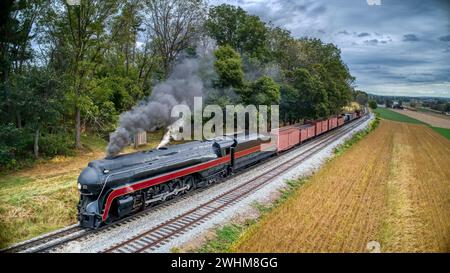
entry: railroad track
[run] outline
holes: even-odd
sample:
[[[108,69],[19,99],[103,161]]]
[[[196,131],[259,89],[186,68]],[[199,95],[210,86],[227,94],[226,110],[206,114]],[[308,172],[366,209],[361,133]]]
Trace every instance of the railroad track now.
[[[266,171],[242,185],[235,187],[200,205],[184,213],[158,225],[144,232],[102,251],[108,253],[131,253],[150,252],[169,242],[172,239],[180,236],[190,230],[206,222],[213,216],[220,213],[252,193],[271,182],[278,176],[291,169],[300,163],[312,157],[315,153],[362,123],[368,119],[368,117],[364,117],[344,130],[319,140],[319,142],[296,157],[280,166],[277,166]]]
[[[197,190],[155,206],[146,209],[136,214],[126,217],[107,226],[100,227],[99,229],[93,230],[83,228],[78,225],[70,226],[32,239],[1,250],[0,252],[14,253],[21,252],[35,253],[38,252],[48,252],[64,245],[72,241],[80,239],[84,239],[104,231],[112,230],[119,227],[142,218],[149,214],[162,209],[166,207],[182,201],[211,187],[206,187]],[[316,151],[323,147],[323,143],[327,143],[332,139],[337,139],[354,128],[360,125],[366,118],[357,121],[347,127],[338,128],[335,134],[330,135],[326,134],[309,142],[311,144],[315,141],[319,142],[305,152],[312,150]],[[225,199],[230,198],[234,200],[227,204],[223,203],[223,206],[213,207],[214,211],[210,215],[223,209],[239,201],[246,195],[236,196],[232,195],[231,190],[213,199],[221,198]],[[188,213],[186,213],[155,227],[155,228],[147,232],[158,234],[162,232],[157,230],[158,226],[161,230],[173,230],[176,225],[175,220]],[[158,242],[152,245],[159,245],[177,234],[165,231],[158,238],[154,238]],[[208,219],[206,218],[190,223],[186,222],[187,226],[178,226],[183,230],[188,230],[193,227],[204,222]],[[125,242],[106,250],[105,252],[136,252],[134,251],[119,251],[121,244],[126,249]],[[237,173],[232,176],[232,178],[251,169],[258,167],[258,164],[248,169]],[[265,175],[263,174],[254,179],[260,179]],[[154,249],[154,247],[149,247],[145,249]],[[247,193],[256,190],[255,188]],[[290,150],[283,153],[289,153]],[[338,131],[340,128],[343,131]],[[293,165],[288,163],[289,166]]]
[[[80,237],[85,234],[86,230],[78,225],[74,225],[37,237],[32,239],[2,250],[1,252],[13,253],[24,252],[36,252],[45,250],[56,246],[61,243],[69,240],[73,240]]]
[[[169,200],[165,202],[152,207],[149,207],[142,211],[119,220],[107,226],[103,226],[94,230],[83,228],[77,224],[42,235],[1,250],[0,252],[7,253],[17,253],[24,252],[29,253],[48,252],[72,241],[94,235],[100,232],[111,230],[119,227],[136,220],[140,219],[148,214],[165,208],[166,207],[171,205],[176,202],[180,202],[188,198],[195,193],[199,193],[208,188],[201,188],[194,192],[189,193],[174,199]]]

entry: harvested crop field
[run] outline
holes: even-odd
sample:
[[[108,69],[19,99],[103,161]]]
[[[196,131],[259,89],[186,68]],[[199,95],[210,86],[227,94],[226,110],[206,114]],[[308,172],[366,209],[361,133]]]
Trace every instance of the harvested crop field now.
[[[430,125],[434,127],[445,128],[450,129],[450,119],[447,119],[445,116],[439,117],[435,114],[434,115],[422,112],[406,110],[400,110],[394,109],[392,110],[396,112],[410,117],[421,121]]]
[[[286,201],[267,214],[256,224],[246,231],[231,249],[237,252],[368,252],[368,242],[375,241],[380,243],[382,252],[450,252],[450,141],[426,126],[382,120],[378,128],[353,146],[347,151],[329,162],[314,175]]]

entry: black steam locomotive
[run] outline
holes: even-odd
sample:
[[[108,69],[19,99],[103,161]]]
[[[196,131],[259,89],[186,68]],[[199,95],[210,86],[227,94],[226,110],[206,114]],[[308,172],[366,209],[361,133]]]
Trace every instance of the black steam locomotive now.
[[[198,187],[206,186],[229,175],[235,171],[257,163],[279,152],[287,150],[324,133],[339,127],[362,116],[362,111],[318,121],[313,121],[308,124],[299,126],[288,126],[271,132],[271,139],[264,135],[243,135],[207,141],[197,141],[151,150],[122,155],[112,158],[91,161],[78,177],[78,185],[80,192],[80,201],[78,205],[78,216],[81,227],[95,228],[134,213],[145,208],[190,191]]]
[[[262,151],[261,145],[270,141],[264,135],[248,135],[247,136],[229,137],[208,141],[197,141],[145,151],[122,155],[109,159],[91,161],[78,177],[78,185],[80,192],[80,201],[78,207],[78,217],[81,227],[96,228],[104,224],[134,213],[145,208],[200,187],[206,186],[220,179],[229,175],[234,171],[256,163],[275,154],[276,148],[269,145]]]

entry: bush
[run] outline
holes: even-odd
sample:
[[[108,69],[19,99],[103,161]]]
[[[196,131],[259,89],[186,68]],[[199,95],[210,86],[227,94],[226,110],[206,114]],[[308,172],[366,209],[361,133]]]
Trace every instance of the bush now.
[[[376,109],[377,108],[377,104],[374,100],[370,100],[369,103],[369,107],[372,109]]]
[[[4,124],[0,126],[0,170],[5,169],[18,169],[31,164],[35,160],[33,152],[34,136],[34,132],[28,128],[18,128],[13,124]],[[57,155],[73,155],[73,148],[71,134],[67,134],[66,132],[46,133],[45,132],[41,134],[39,141],[39,155],[45,157],[51,157]]]
[[[71,138],[71,134],[63,133],[55,133],[53,134],[45,134],[41,136],[39,143],[39,150],[41,155],[47,157],[51,157],[57,155],[74,155],[73,146],[73,141]]]
[[[14,124],[0,125],[0,169],[6,168],[8,169],[12,169],[16,168],[21,165],[22,159],[28,159],[32,157],[33,138],[31,134],[25,129],[16,128]]]

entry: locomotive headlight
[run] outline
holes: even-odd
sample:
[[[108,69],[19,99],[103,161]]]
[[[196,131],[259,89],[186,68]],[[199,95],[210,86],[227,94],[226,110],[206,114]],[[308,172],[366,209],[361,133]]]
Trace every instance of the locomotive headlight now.
[[[81,184],[79,183],[77,183],[78,190],[81,190]]]

